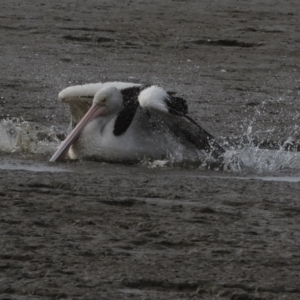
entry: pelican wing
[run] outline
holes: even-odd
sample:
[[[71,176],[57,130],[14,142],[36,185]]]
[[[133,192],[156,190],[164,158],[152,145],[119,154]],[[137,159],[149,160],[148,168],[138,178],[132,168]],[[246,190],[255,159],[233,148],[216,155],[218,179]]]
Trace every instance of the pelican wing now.
[[[186,115],[182,116],[168,114],[166,117],[161,116],[158,118],[162,118],[164,126],[167,126],[172,134],[177,137],[181,144],[188,145],[193,145],[200,150],[204,151],[212,157],[220,162],[222,161],[225,150],[220,145],[217,141],[214,136],[209,133],[204,129],[194,120],[190,116]]]
[[[182,98],[173,96],[173,93],[165,91],[165,90],[157,86],[151,86],[144,89],[140,94],[138,98],[139,103],[141,107],[147,109],[149,108],[181,116],[186,115],[188,111],[188,106],[186,101]]]
[[[187,105],[186,101],[182,98],[178,97],[174,97],[172,93],[168,92],[157,86],[140,85],[136,84],[137,85],[126,86],[119,88],[123,98],[123,109],[117,116],[114,128],[114,134],[118,136],[126,132],[133,120],[135,116],[138,107],[149,110],[150,109],[169,113],[182,116],[187,113]]]
[[[134,85],[136,86],[127,87],[123,89],[120,90],[121,93],[123,98],[123,109],[118,115],[116,119],[114,127],[114,132],[113,130],[114,135],[119,136],[126,132],[126,131],[132,122],[135,116],[137,109],[139,105],[138,98],[142,90],[146,88],[146,86],[142,85]]]
[[[194,120],[190,116],[186,116],[181,117],[178,121],[176,125],[176,134],[182,135],[191,143],[198,147],[199,149],[204,150],[217,160],[226,152],[219,144],[216,140],[214,136],[209,133],[204,129]]]
[[[211,154],[215,158],[219,158],[225,151],[217,142],[213,136],[205,130],[195,121],[191,117],[187,115],[188,111],[187,101],[182,98],[173,96],[173,93],[167,92],[161,88],[156,86],[152,86],[141,91],[138,100],[141,107],[148,110],[152,116],[155,112],[158,116],[163,111],[166,115],[164,120],[167,120],[168,126],[172,132],[182,140],[184,140],[196,146],[198,149],[203,150]]]
[[[89,84],[72,86],[68,87],[60,92],[58,98],[63,102],[68,104],[71,115],[72,128],[83,118],[83,117],[91,106],[95,93],[104,85],[101,83],[92,83],[94,84]]]
[[[119,89],[124,89],[136,86],[140,86],[142,85],[133,83],[125,82],[108,82],[104,83],[98,82],[100,83],[93,83],[82,85],[71,86],[66,88],[59,93],[59,98],[62,102],[69,103],[73,102],[74,101],[83,101],[93,99],[96,93],[102,88],[109,86],[114,86]]]

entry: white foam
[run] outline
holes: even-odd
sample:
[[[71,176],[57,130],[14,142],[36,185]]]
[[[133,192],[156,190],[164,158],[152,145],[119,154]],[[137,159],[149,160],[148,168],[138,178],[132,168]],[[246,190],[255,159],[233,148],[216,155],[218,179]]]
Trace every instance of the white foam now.
[[[0,151],[11,153],[17,152],[24,153],[49,153],[55,151],[55,150],[60,142],[57,138],[53,127],[43,129],[37,128],[29,122],[24,121],[2,120],[0,123]],[[47,139],[43,140],[39,139],[39,135],[46,135]]]

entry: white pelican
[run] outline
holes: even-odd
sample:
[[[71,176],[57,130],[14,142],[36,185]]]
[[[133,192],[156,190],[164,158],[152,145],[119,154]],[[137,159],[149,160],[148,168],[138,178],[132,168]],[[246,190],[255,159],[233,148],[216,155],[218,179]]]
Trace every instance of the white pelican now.
[[[59,92],[59,100],[69,104],[72,118],[72,124],[76,126],[63,142],[51,158],[50,162],[63,159],[68,152],[71,159],[86,157],[91,157],[106,161],[117,162],[138,161],[144,158],[157,159],[177,159],[197,161],[210,157],[221,163],[225,150],[218,144],[213,136],[200,127],[187,113],[188,108],[185,100],[170,93],[155,85],[150,86],[139,84],[120,82],[108,82],[69,87]]]

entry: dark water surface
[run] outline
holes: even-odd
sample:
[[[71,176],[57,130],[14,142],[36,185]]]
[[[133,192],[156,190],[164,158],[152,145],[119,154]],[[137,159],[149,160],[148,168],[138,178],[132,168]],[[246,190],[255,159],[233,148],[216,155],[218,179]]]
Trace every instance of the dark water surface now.
[[[300,2],[292,0],[282,1],[175,1],[167,0],[114,2],[93,0],[81,1],[60,1],[14,0],[0,5],[0,121],[0,148],[0,187],[0,299],[231,299],[239,300],[300,299],[299,281],[300,249],[299,159],[297,153],[260,150],[250,144],[252,140],[271,140],[279,143],[299,140],[299,34]],[[220,141],[250,140],[249,148],[227,147],[235,154],[240,156],[249,168],[241,172],[235,172],[163,166],[163,163],[134,165],[103,164],[88,161],[47,163],[60,141],[56,137],[65,135],[69,122],[68,107],[57,101],[58,91],[71,85],[114,80],[157,84],[188,100],[190,115]],[[23,125],[3,129],[2,123],[12,118]]]

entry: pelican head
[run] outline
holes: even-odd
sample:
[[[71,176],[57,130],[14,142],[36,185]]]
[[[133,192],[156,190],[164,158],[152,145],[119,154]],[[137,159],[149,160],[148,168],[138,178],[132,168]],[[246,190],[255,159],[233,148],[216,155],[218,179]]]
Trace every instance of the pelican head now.
[[[51,158],[49,162],[55,162],[55,161],[63,158],[67,153],[70,147],[76,140],[86,125],[95,119],[102,116],[106,116],[114,114],[121,110],[123,106],[122,101],[122,96],[120,92],[116,87],[112,86],[108,86],[101,89],[95,94],[92,105],[85,115],[77,125],[67,137]]]
[[[93,99],[93,105],[91,106],[96,106],[105,108],[105,111],[100,115],[105,115],[117,113],[118,112],[122,109],[123,105],[122,100],[122,96],[120,92],[116,87],[112,86],[108,86],[101,89],[96,93]]]

